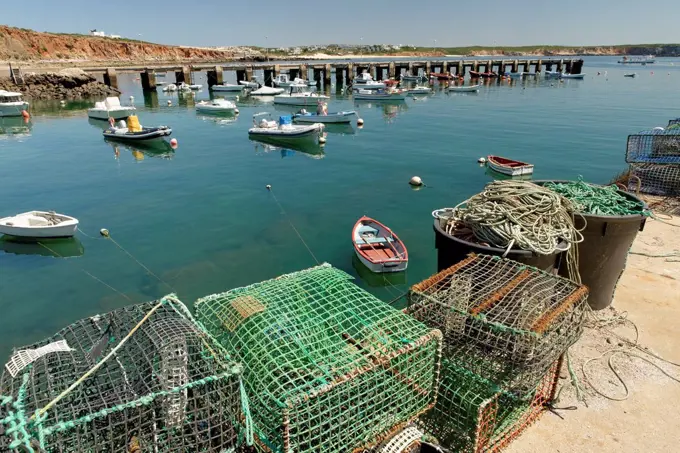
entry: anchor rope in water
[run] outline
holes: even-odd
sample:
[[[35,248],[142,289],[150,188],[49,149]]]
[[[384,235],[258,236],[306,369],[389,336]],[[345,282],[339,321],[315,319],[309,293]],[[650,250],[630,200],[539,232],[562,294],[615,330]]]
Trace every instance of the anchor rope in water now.
[[[277,204],[279,208],[286,218],[291,227],[305,247],[317,264],[321,264],[314,254],[297,229],[276,196],[271,186],[267,186],[268,191],[270,192],[273,198]]]

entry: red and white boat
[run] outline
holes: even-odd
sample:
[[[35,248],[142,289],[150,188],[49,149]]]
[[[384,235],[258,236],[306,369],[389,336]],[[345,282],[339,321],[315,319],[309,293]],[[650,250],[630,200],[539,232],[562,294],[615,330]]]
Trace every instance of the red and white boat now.
[[[487,157],[487,165],[494,171],[510,176],[528,175],[533,173],[534,165],[527,163],[489,154]]]
[[[408,253],[406,248],[402,241],[386,226],[374,219],[363,216],[356,223],[352,231],[352,239],[356,255],[365,266],[373,272],[378,273],[397,272],[406,270],[408,263]]]
[[[470,76],[472,79],[479,78],[494,78],[499,77],[497,73],[493,71],[482,72],[474,71],[470,70],[472,71],[469,71]]]

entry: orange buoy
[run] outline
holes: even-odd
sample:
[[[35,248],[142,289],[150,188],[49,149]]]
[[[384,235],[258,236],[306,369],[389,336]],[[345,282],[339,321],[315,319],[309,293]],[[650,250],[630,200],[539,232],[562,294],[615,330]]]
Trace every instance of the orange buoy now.
[[[114,127],[115,121],[113,117],[109,117],[108,120],[109,123],[111,127]]]
[[[178,144],[178,143],[177,139],[174,138],[170,140],[170,144],[173,149],[177,148]]]
[[[30,119],[30,114],[26,110],[22,110],[21,114],[24,119]]]

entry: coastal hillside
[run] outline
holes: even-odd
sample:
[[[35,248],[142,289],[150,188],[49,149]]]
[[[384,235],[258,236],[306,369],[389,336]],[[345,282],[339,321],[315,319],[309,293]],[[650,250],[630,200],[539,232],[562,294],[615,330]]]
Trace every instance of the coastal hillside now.
[[[25,62],[54,61],[124,62],[133,61],[137,62],[202,61],[222,61],[242,56],[251,49],[230,48],[223,50],[162,45],[139,41],[83,35],[46,33],[0,25],[0,60]]]

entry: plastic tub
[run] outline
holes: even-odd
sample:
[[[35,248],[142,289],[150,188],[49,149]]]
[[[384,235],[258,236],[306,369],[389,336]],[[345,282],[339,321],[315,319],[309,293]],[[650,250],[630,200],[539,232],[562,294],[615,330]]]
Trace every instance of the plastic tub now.
[[[628,252],[639,231],[643,230],[647,218],[644,213],[620,216],[609,216],[582,214],[576,216],[575,221],[576,228],[583,231],[584,241],[578,245],[579,259],[579,271],[582,281],[590,290],[588,300],[590,306],[595,310],[603,309],[611,305],[617,283],[625,268]],[[620,194],[631,200],[637,201],[643,204],[646,212],[647,205],[641,200],[632,194],[619,190]],[[566,260],[562,260],[559,270],[559,274],[568,277]],[[571,181],[554,180],[556,181],[533,181],[540,186],[548,182],[563,183]],[[595,184],[591,186],[603,187]]]

